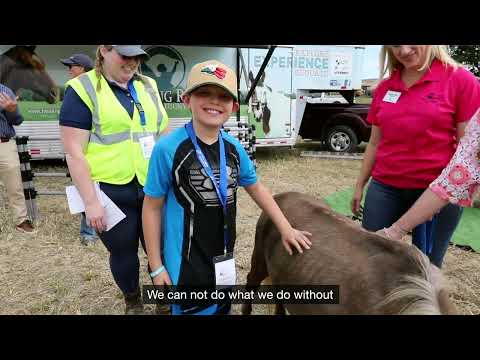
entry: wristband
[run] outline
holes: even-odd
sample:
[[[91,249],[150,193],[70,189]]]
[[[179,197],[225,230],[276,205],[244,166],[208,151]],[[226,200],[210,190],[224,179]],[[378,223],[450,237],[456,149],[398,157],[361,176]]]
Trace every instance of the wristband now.
[[[163,266],[161,266],[161,267],[154,271],[149,274],[152,279],[157,276],[162,272],[165,271],[165,267]]]

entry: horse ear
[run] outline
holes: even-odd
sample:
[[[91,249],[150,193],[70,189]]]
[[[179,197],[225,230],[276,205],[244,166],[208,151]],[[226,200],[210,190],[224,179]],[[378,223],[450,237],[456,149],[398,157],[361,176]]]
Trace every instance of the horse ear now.
[[[34,60],[40,66],[36,67],[39,70],[43,71],[45,68],[45,64],[44,60],[35,53],[32,53],[32,60]]]

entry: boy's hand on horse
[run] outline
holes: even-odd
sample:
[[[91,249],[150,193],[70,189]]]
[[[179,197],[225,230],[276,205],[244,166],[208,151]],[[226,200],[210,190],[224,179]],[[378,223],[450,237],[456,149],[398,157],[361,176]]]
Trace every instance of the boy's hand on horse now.
[[[303,253],[302,247],[309,250],[312,243],[309,238],[313,235],[307,231],[303,231],[292,228],[291,227],[288,231],[284,231],[281,235],[281,239],[284,246],[289,255],[293,255],[292,247],[296,248],[299,253]]]

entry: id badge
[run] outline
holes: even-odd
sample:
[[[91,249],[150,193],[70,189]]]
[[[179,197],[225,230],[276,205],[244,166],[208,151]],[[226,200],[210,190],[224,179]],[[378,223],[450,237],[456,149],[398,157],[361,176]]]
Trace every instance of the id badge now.
[[[401,92],[388,90],[383,99],[384,102],[394,103],[398,103],[397,102],[401,95]]]
[[[142,151],[142,153],[145,159],[150,159],[155,143],[153,135],[148,135],[150,136],[141,137],[139,140]]]
[[[217,256],[213,258],[213,262],[215,267],[216,286],[231,286],[235,285],[236,281],[236,276],[235,261],[232,253],[231,252],[224,255]]]

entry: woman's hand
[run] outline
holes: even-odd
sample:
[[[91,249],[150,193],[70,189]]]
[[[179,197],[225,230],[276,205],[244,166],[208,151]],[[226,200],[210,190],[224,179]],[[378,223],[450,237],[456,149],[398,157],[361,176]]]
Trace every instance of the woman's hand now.
[[[98,199],[95,202],[89,205],[87,204],[85,208],[87,223],[99,233],[100,233],[106,230],[106,219],[105,212],[104,208]]]
[[[361,202],[363,197],[363,188],[358,185],[357,185],[351,201],[351,210],[353,214],[358,216],[360,211]]]
[[[377,231],[376,234],[392,240],[401,241],[407,233],[408,232],[404,230],[394,224],[388,228],[384,228],[380,230]]]

